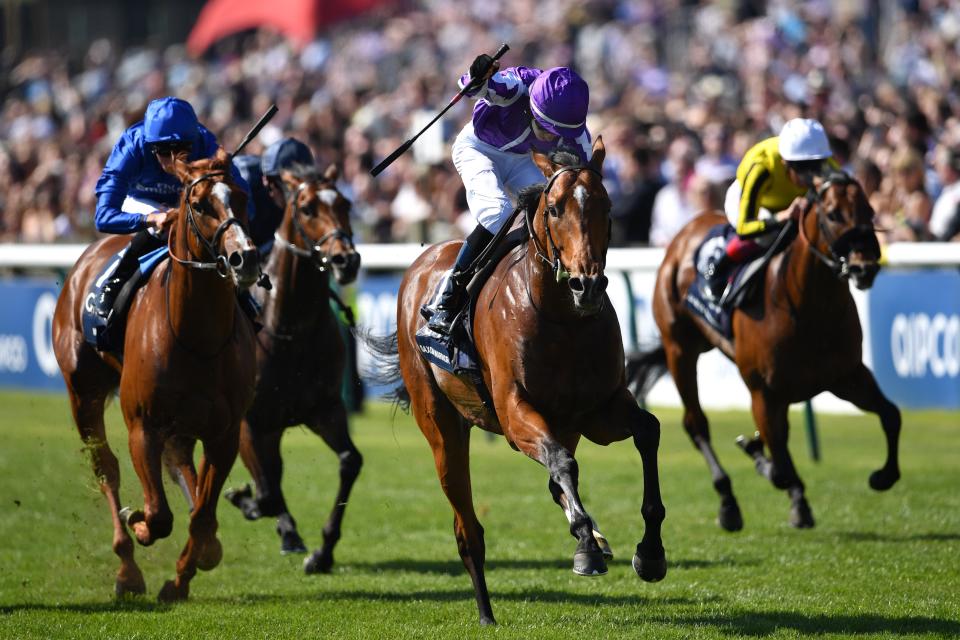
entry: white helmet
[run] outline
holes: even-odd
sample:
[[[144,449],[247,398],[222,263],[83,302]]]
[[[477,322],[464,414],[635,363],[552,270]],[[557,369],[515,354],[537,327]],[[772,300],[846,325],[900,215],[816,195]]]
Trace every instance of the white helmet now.
[[[788,121],[783,127],[779,136],[779,152],[784,161],[799,161],[818,160],[828,158],[833,155],[825,132],[821,123],[813,119],[795,118]]]

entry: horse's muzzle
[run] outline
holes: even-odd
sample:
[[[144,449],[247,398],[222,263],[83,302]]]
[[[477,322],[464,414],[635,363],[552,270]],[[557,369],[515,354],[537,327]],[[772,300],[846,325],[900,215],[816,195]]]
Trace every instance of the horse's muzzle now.
[[[335,254],[329,258],[329,262],[334,271],[334,275],[338,284],[343,285],[352,283],[356,278],[360,265],[360,254],[355,251]]]
[[[256,249],[247,249],[240,251],[233,251],[228,256],[228,264],[235,277],[237,285],[242,288],[247,288],[253,285],[257,280],[259,276],[259,256]]]
[[[598,313],[602,307],[605,293],[608,283],[608,278],[602,274],[598,276],[571,276],[567,281],[572,293],[575,307],[582,315],[592,315]]]
[[[855,287],[860,290],[866,290],[871,287],[881,266],[876,262],[850,262],[847,273]]]

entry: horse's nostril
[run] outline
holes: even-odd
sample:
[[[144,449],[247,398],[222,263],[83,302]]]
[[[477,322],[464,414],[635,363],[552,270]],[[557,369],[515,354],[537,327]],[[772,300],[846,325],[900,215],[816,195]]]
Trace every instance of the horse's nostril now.
[[[595,288],[597,293],[599,294],[603,293],[606,289],[608,285],[609,281],[606,276],[600,276],[596,282]]]
[[[228,256],[228,261],[231,267],[235,269],[239,268],[243,265],[244,261],[242,254],[239,252],[233,252]]]
[[[345,256],[341,254],[337,254],[331,257],[331,262],[334,266],[339,267],[345,266],[347,260]]]
[[[583,281],[579,278],[575,277],[571,277],[568,281],[568,285],[573,292],[578,293],[583,293],[584,289]]]

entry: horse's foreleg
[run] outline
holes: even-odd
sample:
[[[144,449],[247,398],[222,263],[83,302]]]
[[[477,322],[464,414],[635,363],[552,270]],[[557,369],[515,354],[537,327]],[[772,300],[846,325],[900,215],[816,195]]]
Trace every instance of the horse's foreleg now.
[[[790,524],[798,528],[811,528],[815,523],[810,507],[805,497],[805,488],[797,472],[788,449],[789,424],[788,419],[788,403],[773,398],[761,391],[753,391],[752,396],[752,413],[762,440],[770,451],[770,459],[768,463],[763,456],[762,447],[757,447],[755,442],[746,444],[743,448],[756,460],[758,472],[767,477],[776,488],[786,490],[791,500],[791,511]]]
[[[158,596],[161,601],[185,600],[189,592],[189,583],[198,569],[211,570],[219,564],[222,558],[222,547],[216,536],[217,527],[216,508],[219,495],[237,455],[239,424],[232,426],[216,440],[203,441],[204,452],[200,462],[197,484],[195,508],[191,513],[188,540],[178,559],[175,579],[165,583]]]
[[[144,511],[122,510],[121,516],[132,530],[139,543],[147,547],[157,540],[169,536],[173,525],[173,515],[169,507],[163,486],[162,471],[162,457],[164,449],[164,438],[153,429],[147,426],[140,420],[128,420],[129,447],[133,464],[141,483],[144,495]]]
[[[882,491],[891,488],[900,478],[898,459],[898,444],[901,427],[901,415],[899,410],[880,390],[873,375],[863,364],[853,374],[841,380],[829,390],[837,396],[854,404],[860,409],[877,414],[880,418],[887,445],[887,456],[883,467],[870,474],[869,483],[874,490]]]
[[[743,526],[742,514],[733,492],[730,478],[719,462],[711,443],[708,421],[700,405],[697,378],[697,362],[699,355],[696,351],[683,351],[675,341],[665,346],[668,367],[684,406],[683,425],[686,432],[695,447],[700,451],[708,465],[712,477],[713,485],[720,498],[721,503],[718,515],[718,524],[724,529],[731,532],[741,530]]]
[[[72,413],[85,447],[89,452],[94,473],[100,485],[100,489],[107,500],[110,510],[114,529],[112,547],[121,564],[116,576],[115,589],[117,596],[129,594],[143,594],[146,590],[144,578],[134,559],[134,544],[120,515],[121,507],[119,494],[120,478],[119,462],[108,445],[103,417],[104,407],[104,396],[99,394],[95,397],[82,397],[73,390],[68,381],[68,388]]]
[[[578,541],[573,563],[573,570],[575,574],[590,576],[607,574],[607,568],[602,551],[593,534],[593,522],[586,510],[579,495],[579,467],[571,451],[553,436],[543,416],[516,392],[507,401],[507,406],[515,407],[509,416],[509,427],[505,431],[522,452],[544,465],[550,474],[550,478],[561,490],[564,501],[563,506],[570,524],[570,532]]]
[[[307,426],[321,437],[328,446],[337,454],[339,461],[339,486],[333,509],[323,529],[323,544],[321,549],[315,551],[304,563],[306,573],[329,572],[334,562],[333,553],[334,548],[341,536],[341,526],[351,490],[361,470],[363,459],[349,435],[346,410],[341,400],[337,398],[331,401],[333,405],[324,417]]]
[[[562,489],[551,477],[548,481],[548,488],[555,503],[560,506],[563,511],[568,523],[572,524],[573,517]],[[613,560],[614,554],[608,541],[600,530],[599,526],[594,518],[588,514],[591,520],[594,538],[600,548],[605,560],[608,561]]]
[[[255,484],[255,491],[250,488],[249,484],[239,489],[229,489],[225,494],[225,498],[238,508],[247,520],[255,520],[265,516],[280,516],[288,513],[281,487],[283,468],[280,446],[283,430],[282,426],[270,424],[252,423],[247,419],[243,419],[241,427],[239,453]]]

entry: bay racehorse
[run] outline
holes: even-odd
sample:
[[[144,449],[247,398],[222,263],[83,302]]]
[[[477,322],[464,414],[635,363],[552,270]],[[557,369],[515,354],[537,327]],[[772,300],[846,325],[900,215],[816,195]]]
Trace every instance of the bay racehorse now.
[[[115,584],[117,595],[145,593],[145,581],[134,559],[134,548],[127,526],[144,546],[170,535],[174,519],[161,482],[163,465],[176,472],[191,506],[189,537],[176,565],[176,578],[165,583],[158,596],[163,601],[185,599],[197,569],[210,570],[220,562],[223,550],[217,537],[216,502],[237,454],[240,422],[254,395],[254,339],[251,325],[237,306],[236,288],[251,286],[260,272],[255,248],[243,230],[248,198],[231,179],[229,156],[221,149],[214,158],[187,163],[181,157],[175,161],[175,172],[185,186],[169,237],[170,260],[159,266],[133,300],[128,318],[122,359],[96,350],[83,339],[81,310],[90,284],[129,239],[115,235],[92,244],[82,255],[66,279],[53,320],[53,345],[66,384],[74,420],[92,459],[94,472],[110,507],[114,526],[113,547],[121,562]],[[127,426],[130,454],[144,492],[144,510],[121,509],[119,465],[107,442],[103,412],[108,396],[119,387],[121,411]],[[193,464],[193,446],[198,439],[204,445],[198,471]]]
[[[341,525],[351,489],[360,472],[363,459],[349,435],[346,409],[341,394],[345,362],[345,348],[337,319],[330,305],[332,296],[339,303],[330,285],[331,271],[341,286],[355,280],[361,259],[354,246],[349,217],[351,203],[335,187],[338,171],[333,165],[320,177],[312,168],[282,174],[288,201],[265,270],[275,285],[265,298],[263,310],[264,328],[258,335],[256,397],[242,424],[240,454],[256,485],[256,493],[248,486],[227,492],[226,497],[251,520],[266,516],[276,516],[282,554],[307,551],[287,507],[281,486],[283,466],[279,444],[286,428],[302,424],[321,437],[338,456],[340,484],[329,519],[323,528],[323,546],[304,561],[306,573],[328,572],[333,564],[333,549],[340,537]]]
[[[886,438],[887,456],[884,465],[870,476],[869,485],[876,490],[888,490],[899,478],[897,450],[901,422],[900,411],[881,392],[872,374],[862,362],[862,330],[847,279],[860,289],[869,289],[878,271],[880,252],[873,225],[873,212],[859,184],[844,173],[835,173],[816,179],[802,216],[796,224],[799,231],[784,252],[771,259],[754,303],[732,312],[733,341],[727,339],[690,311],[683,301],[697,274],[693,255],[709,228],[727,221],[720,213],[706,213],[689,222],[671,242],[657,276],[652,309],[662,337],[662,347],[636,359],[628,368],[643,387],[656,362],[664,362],[672,375],[684,406],[683,425],[694,445],[705,457],[721,502],[718,521],[723,528],[734,532],[742,527],[742,517],[728,474],[721,466],[712,447],[707,419],[699,403],[696,370],[699,354],[716,347],[735,363],[751,394],[752,412],[760,438],[737,441],[754,460],[758,471],[776,487],[787,491],[791,501],[791,525],[812,528],[814,519],[788,448],[788,406],[828,391],[866,411],[879,414]]]
[[[580,498],[578,468],[574,455],[581,436],[602,445],[632,437],[642,459],[644,487],[641,510],[646,527],[632,564],[644,581],[662,580],[667,569],[660,529],[665,513],[660,494],[657,461],[659,421],[639,407],[626,386],[621,335],[616,315],[606,296],[604,268],[610,233],[610,201],[602,183],[603,143],[598,136],[587,165],[568,152],[533,156],[548,182],[531,197],[523,214],[531,238],[500,261],[476,299],[473,329],[483,380],[493,406],[486,407],[474,383],[430,365],[419,350],[414,336],[423,322],[419,311],[457,255],[459,242],[449,242],[427,249],[406,272],[399,290],[397,343],[401,373],[417,423],[432,448],[438,477],[455,514],[454,529],[460,556],[472,580],[481,623],[495,623],[484,575],[484,533],[474,510],[469,469],[469,436],[471,424],[505,437],[511,446],[547,468],[551,494],[567,515],[571,534],[578,540],[572,568],[581,576],[606,573],[604,554],[593,532],[595,527]]]

